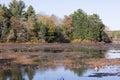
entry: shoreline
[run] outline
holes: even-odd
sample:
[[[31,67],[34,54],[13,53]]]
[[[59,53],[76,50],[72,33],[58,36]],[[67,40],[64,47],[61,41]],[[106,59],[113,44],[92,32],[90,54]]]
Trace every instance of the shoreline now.
[[[120,50],[120,44],[111,44],[113,43],[107,44],[82,44],[74,44],[68,43],[60,44],[56,43],[38,44],[31,44],[17,43],[13,44],[14,43],[10,44],[0,44],[0,61],[1,65],[9,65],[7,66],[14,65],[33,65],[44,66],[56,66],[62,64],[64,66],[66,66],[72,68],[77,67],[79,68],[85,66],[84,65],[82,66],[83,62],[86,66],[87,67],[101,66],[112,65],[119,65],[120,62],[119,61],[120,59],[114,59],[96,58],[85,58],[85,59],[83,58],[89,55],[84,52],[79,52],[73,51],[73,52],[70,50],[79,49],[77,50],[82,49],[97,51],[96,50],[100,51],[99,50],[103,51],[111,49],[116,49]],[[99,53],[94,53],[97,54]]]

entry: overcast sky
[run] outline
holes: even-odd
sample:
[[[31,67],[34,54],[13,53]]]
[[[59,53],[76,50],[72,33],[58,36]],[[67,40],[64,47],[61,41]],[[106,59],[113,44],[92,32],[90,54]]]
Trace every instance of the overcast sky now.
[[[120,30],[120,0],[22,0],[25,2],[26,6],[26,7],[30,5],[32,5],[34,8],[37,14],[38,13],[44,13],[49,15],[54,14],[58,16],[59,17],[63,18],[64,15],[68,15],[72,13],[76,10],[79,9],[83,9],[83,11],[84,11],[88,14],[90,14],[97,13],[100,17],[105,25],[107,25],[110,29],[111,30]],[[5,4],[7,6],[11,0],[0,0],[0,4]]]

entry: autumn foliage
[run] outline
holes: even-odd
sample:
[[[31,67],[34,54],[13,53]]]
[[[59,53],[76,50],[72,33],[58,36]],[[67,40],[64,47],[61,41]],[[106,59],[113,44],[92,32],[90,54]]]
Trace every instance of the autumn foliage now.
[[[53,42],[84,42],[82,41],[91,42],[103,42],[101,41],[107,42],[111,42],[108,36],[104,31],[105,26],[102,21],[97,14],[89,15],[83,11],[84,10],[79,9],[73,13],[67,16],[66,14],[63,19],[62,19],[58,17],[53,14],[51,16],[39,14],[36,14],[33,7],[30,5],[26,11],[25,8],[26,4],[22,1],[12,0],[12,2],[10,2],[9,7],[4,6],[0,5],[0,41],[3,42],[50,42],[48,43]]]

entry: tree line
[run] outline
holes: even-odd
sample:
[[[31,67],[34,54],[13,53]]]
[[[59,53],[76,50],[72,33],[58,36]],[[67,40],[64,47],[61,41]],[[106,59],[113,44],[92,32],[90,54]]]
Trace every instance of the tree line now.
[[[52,14],[51,16],[40,14],[36,14],[34,9],[31,4],[26,11],[26,6],[24,2],[20,0],[11,0],[13,1],[9,3],[9,7],[7,7],[4,5],[0,5],[0,42],[49,42],[47,43],[54,42],[85,42],[83,41],[90,42],[111,42],[110,38],[108,36],[104,30],[105,28],[105,26],[99,16],[96,14],[89,15],[86,13],[81,9],[74,11],[75,12],[69,15],[70,16],[65,15],[63,19],[58,18],[56,15]]]
[[[112,40],[120,40],[120,31],[110,31],[112,38]]]

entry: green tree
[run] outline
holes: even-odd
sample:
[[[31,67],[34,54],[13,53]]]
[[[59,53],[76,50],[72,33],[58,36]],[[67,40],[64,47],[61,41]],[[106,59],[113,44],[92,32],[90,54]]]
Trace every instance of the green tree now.
[[[87,15],[83,10],[79,9],[78,10],[74,12],[74,13],[70,15],[72,19],[74,28],[75,28],[73,34],[74,39],[80,39],[85,40],[83,39],[88,40],[97,41],[101,42],[102,41],[106,42],[110,42],[110,40],[106,33],[104,31],[105,26],[102,22],[98,15],[96,14],[91,15]]]
[[[44,16],[42,17],[39,19],[38,18],[36,29],[37,32],[38,30],[37,35],[37,37],[43,39],[48,42],[52,42],[56,41],[59,36],[59,34],[58,29],[53,20],[54,19],[49,18],[51,17]]]
[[[88,22],[87,15],[84,11],[83,13],[83,10],[79,9],[77,11],[70,15],[72,19],[74,28],[75,28],[73,35],[74,39],[80,39],[84,40],[85,39],[87,35],[86,32],[89,32],[86,30],[90,30],[88,28]]]
[[[105,33],[104,28],[105,30],[105,26],[97,14],[94,14],[89,16],[89,20],[91,20],[94,24],[94,28],[93,26],[94,30],[93,28],[94,31],[92,37],[93,35],[94,40],[101,42],[102,41],[107,42],[111,42],[109,37],[107,33]]]
[[[20,17],[24,14],[23,13],[25,7],[25,3],[23,1],[19,0],[20,1],[14,0],[11,2],[10,2],[9,6],[9,10],[10,10],[13,16]]]
[[[8,8],[4,6],[0,6],[0,39],[3,41],[7,40],[6,39],[6,37],[8,33],[10,26],[10,19],[11,15],[8,9],[6,9]]]
[[[35,12],[32,6],[30,5],[27,10],[27,15],[30,16],[35,16]]]
[[[0,39],[2,35],[3,22],[4,18],[4,13],[5,13],[2,6],[0,4]]]
[[[34,8],[30,5],[27,10],[26,13],[27,22],[26,20],[26,26],[30,34],[30,40],[36,40],[36,39],[35,35],[36,37],[34,30],[35,32],[36,21],[36,17],[35,13]]]

